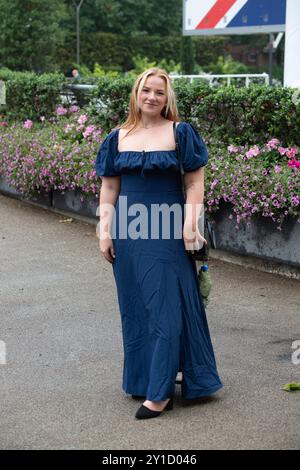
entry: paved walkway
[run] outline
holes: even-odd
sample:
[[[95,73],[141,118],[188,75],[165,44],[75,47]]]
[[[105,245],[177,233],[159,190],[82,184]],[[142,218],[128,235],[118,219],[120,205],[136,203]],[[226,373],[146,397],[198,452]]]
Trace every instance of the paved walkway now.
[[[123,355],[121,329],[115,286],[111,266],[100,257],[94,225],[79,221],[60,223],[64,216],[0,195],[0,316],[1,320],[0,340],[6,343],[6,364],[0,365],[1,425],[0,449],[7,449],[277,449],[295,449],[300,447],[299,416],[300,392],[288,393],[280,389],[288,381],[300,381],[300,367],[291,363],[292,342],[300,339],[299,318],[300,307],[299,282],[215,260],[211,262],[214,290],[207,314],[220,375],[225,387],[211,397],[190,401],[181,400],[179,386],[173,410],[153,420],[139,421],[133,417],[139,404],[121,390],[122,361]]]

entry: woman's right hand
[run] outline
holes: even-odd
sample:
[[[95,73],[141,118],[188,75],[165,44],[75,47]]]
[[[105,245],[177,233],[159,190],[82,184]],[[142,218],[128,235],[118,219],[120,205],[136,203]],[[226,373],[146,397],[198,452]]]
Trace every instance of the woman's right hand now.
[[[102,255],[105,259],[111,263],[113,263],[113,262],[115,258],[115,254],[114,250],[113,241],[111,238],[105,238],[107,239],[100,240],[100,251]]]

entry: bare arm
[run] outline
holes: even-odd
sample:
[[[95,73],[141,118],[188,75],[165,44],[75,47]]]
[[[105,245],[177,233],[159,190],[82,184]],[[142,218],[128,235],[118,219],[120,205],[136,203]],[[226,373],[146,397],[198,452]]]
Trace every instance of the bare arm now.
[[[204,167],[200,167],[198,170],[184,173],[184,182],[186,194],[186,212],[184,224],[184,240],[187,249],[196,250],[200,248],[196,241],[206,241],[198,231],[198,220],[204,208]]]
[[[100,244],[100,250],[102,254],[109,262],[113,262],[113,259],[115,256],[113,244],[111,236],[111,231],[113,218],[115,207],[116,202],[118,198],[120,190],[120,183],[121,179],[120,176],[114,176],[112,177],[105,176],[101,177],[102,182],[99,200],[100,210],[100,228],[99,232]]]

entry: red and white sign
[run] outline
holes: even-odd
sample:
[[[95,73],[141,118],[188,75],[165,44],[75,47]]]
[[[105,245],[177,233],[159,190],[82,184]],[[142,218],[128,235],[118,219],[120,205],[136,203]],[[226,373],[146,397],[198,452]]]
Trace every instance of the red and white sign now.
[[[183,34],[191,35],[236,34],[271,33],[285,31],[285,26],[286,0],[183,0]]]
[[[188,8],[189,24],[186,24],[186,29],[202,29],[221,28],[225,28],[245,5],[248,0],[207,0],[203,1],[195,0],[187,0],[186,10]]]

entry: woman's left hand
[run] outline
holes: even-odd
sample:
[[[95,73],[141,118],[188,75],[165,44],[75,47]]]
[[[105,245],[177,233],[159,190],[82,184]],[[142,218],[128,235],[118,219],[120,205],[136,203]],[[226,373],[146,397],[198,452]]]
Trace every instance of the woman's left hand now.
[[[183,229],[183,238],[185,246],[185,249],[189,251],[198,251],[200,248],[200,242],[206,243],[207,245],[207,240],[201,235],[197,225],[195,229],[193,229],[192,225],[188,224],[185,223]]]

